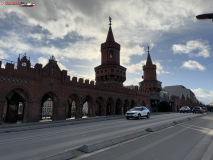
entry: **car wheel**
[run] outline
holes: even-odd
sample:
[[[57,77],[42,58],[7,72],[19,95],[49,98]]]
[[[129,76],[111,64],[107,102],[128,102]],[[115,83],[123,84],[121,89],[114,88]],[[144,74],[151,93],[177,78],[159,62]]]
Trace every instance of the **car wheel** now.
[[[149,118],[150,117],[150,113],[147,113],[147,116],[145,117]]]
[[[138,113],[138,119],[142,118],[141,117],[140,113],[139,115]]]
[[[188,111],[187,112],[188,114]]]

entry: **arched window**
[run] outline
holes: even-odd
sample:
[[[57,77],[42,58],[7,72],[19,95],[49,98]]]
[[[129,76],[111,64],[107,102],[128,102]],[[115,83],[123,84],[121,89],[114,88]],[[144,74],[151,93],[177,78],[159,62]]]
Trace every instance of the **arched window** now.
[[[113,51],[111,49],[110,54],[110,58],[113,58]]]
[[[54,73],[54,66],[52,66],[52,76]]]

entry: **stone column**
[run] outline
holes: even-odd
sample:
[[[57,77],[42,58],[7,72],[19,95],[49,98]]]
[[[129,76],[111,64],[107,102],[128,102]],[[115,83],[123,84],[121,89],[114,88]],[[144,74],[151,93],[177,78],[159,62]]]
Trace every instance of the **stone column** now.
[[[6,117],[6,113],[4,113],[4,107],[5,101],[0,101],[0,125],[4,123],[2,122],[4,122]]]
[[[82,110],[83,108],[83,103],[76,103],[76,117],[74,118],[82,118],[83,116]]]
[[[101,116],[106,116],[106,105],[105,104],[101,104]]]

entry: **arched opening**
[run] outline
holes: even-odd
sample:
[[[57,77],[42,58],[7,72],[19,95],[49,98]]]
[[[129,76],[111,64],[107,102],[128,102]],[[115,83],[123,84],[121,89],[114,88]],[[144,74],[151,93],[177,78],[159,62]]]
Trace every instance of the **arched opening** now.
[[[88,95],[83,99],[83,106],[82,110],[83,116],[82,118],[87,118],[93,116],[95,116],[95,114],[93,110],[93,102],[92,98]]]
[[[96,101],[95,115],[98,116],[104,115],[104,102],[103,98],[99,97],[98,97]]]
[[[172,112],[172,109],[168,102],[164,101],[160,102],[156,108],[156,112]]]
[[[133,99],[131,102],[131,108],[135,107],[135,101]]]
[[[123,114],[122,113],[122,111],[121,113],[122,109],[122,103],[120,99],[117,99],[115,107],[115,115]]]
[[[43,103],[42,112],[42,120],[45,119],[53,119],[51,118],[52,116],[52,108],[53,104],[52,106],[52,101],[50,98],[48,99]]]
[[[49,92],[47,93],[42,97],[41,104],[41,115],[40,120],[56,120],[56,115],[57,109],[58,99],[54,93],[53,92]]]
[[[24,119],[27,118],[26,111],[25,112],[26,106],[27,104],[28,106],[28,98],[29,100],[27,93],[22,89],[18,88],[11,91],[6,95],[6,99],[4,107],[3,121],[6,122],[10,122],[14,123],[19,122],[23,122]]]
[[[75,119],[77,116],[77,108],[79,107],[76,107],[80,105],[78,105],[79,103],[79,99],[77,95],[73,94],[69,96],[67,101],[66,112],[66,118],[69,119]]]
[[[142,106],[146,107],[146,105],[145,101],[142,101]]]
[[[114,51],[110,50],[110,58],[113,58],[113,52]]]
[[[113,100],[110,98],[109,98],[106,103],[106,115],[113,115],[114,114],[113,111],[114,113],[113,108]]]

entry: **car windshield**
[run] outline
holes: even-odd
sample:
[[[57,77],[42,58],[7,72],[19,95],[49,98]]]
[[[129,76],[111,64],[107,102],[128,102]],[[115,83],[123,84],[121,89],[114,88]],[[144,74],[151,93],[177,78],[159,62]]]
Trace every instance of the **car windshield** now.
[[[188,108],[186,107],[181,107],[184,108]]]
[[[137,111],[141,110],[141,108],[133,108],[129,111]]]

